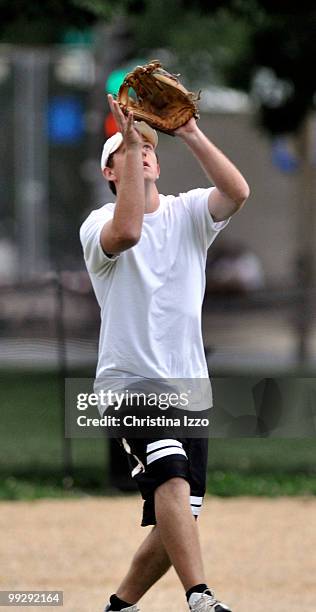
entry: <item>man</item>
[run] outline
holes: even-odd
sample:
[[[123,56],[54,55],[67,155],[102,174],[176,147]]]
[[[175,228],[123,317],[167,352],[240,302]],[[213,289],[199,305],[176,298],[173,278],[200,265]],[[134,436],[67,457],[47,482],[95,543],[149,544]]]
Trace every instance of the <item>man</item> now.
[[[195,189],[177,197],[159,195],[156,184],[161,169],[156,155],[157,133],[144,123],[135,124],[131,112],[126,119],[113,97],[109,96],[109,104],[120,130],[105,143],[101,163],[103,174],[116,194],[116,203],[106,205],[90,214],[80,231],[86,264],[101,310],[101,325],[97,382],[106,376],[175,379],[208,377],[201,333],[201,309],[205,286],[205,266],[207,249],[232,215],[242,207],[249,194],[249,187],[239,171],[204,135],[193,118],[174,133],[187,144],[215,188]],[[124,446],[135,466],[133,473],[145,501],[142,525],[155,525],[136,553],[127,574],[106,607],[106,611],[123,609],[127,612],[138,612],[137,603],[148,589],[173,565],[185,590],[189,609],[196,612],[227,612],[230,608],[217,600],[213,591],[208,588],[204,572],[196,520],[202,503],[205,488],[207,453],[206,440],[182,440],[163,437],[157,440],[123,440]]]

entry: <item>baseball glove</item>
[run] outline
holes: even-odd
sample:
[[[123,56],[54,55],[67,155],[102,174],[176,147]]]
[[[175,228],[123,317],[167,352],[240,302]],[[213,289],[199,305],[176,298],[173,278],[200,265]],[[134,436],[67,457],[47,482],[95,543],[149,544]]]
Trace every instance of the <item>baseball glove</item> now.
[[[133,111],[135,120],[143,120],[153,128],[171,135],[178,128],[185,124],[192,117],[199,118],[198,109],[196,102],[200,97],[200,92],[196,94],[188,91],[179,81],[176,75],[171,74],[162,68],[161,63],[157,60],[153,60],[144,66],[138,66],[131,72],[127,74],[119,90],[117,100],[122,110],[126,115],[129,111]],[[134,92],[136,98],[128,96],[131,88]]]

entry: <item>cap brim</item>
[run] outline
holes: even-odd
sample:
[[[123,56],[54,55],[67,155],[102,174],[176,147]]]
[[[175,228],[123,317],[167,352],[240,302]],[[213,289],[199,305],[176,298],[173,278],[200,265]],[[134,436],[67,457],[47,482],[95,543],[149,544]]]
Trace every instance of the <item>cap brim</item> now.
[[[123,141],[122,133],[118,131],[105,142],[102,153],[101,160],[101,170],[103,171],[107,164],[109,158],[111,154],[118,150],[121,145]],[[158,144],[158,135],[156,131],[143,121],[135,121],[134,124],[135,128],[144,138],[150,142],[155,149]]]
[[[123,141],[123,137],[121,133],[122,132],[117,132],[105,142],[102,153],[101,160],[101,170],[103,171],[107,164],[110,155],[116,151],[121,145]]]
[[[135,120],[134,125],[138,132],[152,144],[154,148],[156,148],[158,144],[158,133],[145,122],[143,121],[136,121]]]

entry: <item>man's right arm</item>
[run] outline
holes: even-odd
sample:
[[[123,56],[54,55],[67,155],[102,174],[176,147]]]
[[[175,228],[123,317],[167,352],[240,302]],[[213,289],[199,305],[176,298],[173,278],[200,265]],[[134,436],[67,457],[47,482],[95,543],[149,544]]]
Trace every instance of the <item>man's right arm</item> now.
[[[140,239],[145,208],[145,191],[143,171],[142,146],[142,141],[140,136],[133,126],[133,115],[130,113],[127,120],[120,110],[116,101],[112,100],[111,107],[116,120],[119,125],[123,135],[124,159],[120,178],[117,187],[117,196],[116,205],[112,220],[106,223],[101,230],[100,240],[103,251],[107,254],[117,254],[134,246]]]
[[[143,171],[142,150],[141,145],[126,149],[123,172],[118,188],[116,206],[112,220],[106,223],[102,229],[100,237],[102,249],[107,253],[112,254],[116,254],[128,249],[137,244],[140,238],[145,207],[145,197]]]

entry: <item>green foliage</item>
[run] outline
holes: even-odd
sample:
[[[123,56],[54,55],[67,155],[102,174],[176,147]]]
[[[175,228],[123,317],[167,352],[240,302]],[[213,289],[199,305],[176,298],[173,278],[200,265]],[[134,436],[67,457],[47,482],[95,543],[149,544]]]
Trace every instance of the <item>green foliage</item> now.
[[[232,471],[217,471],[213,472],[209,471],[207,483],[207,493],[221,497],[248,496],[264,496],[269,497],[286,496],[309,495],[316,495],[316,481],[314,475],[298,474],[276,473],[245,474]]]
[[[57,469],[38,470],[28,471],[29,470],[20,471],[13,475],[8,473],[1,475],[0,486],[0,500],[30,500],[44,498],[77,497],[91,495],[99,495],[110,494],[111,492],[107,485],[105,478],[104,469],[95,465],[92,467],[83,467],[79,470],[74,470],[73,477],[64,477],[63,472]]]
[[[69,29],[85,30],[91,27],[99,20],[108,20],[113,14],[115,9],[112,0],[50,0],[45,2],[38,0],[31,1],[25,0],[1,0],[0,39],[4,42],[15,44],[48,44],[57,43],[61,41],[65,32]]]
[[[84,470],[76,471],[73,478],[65,480],[60,472],[44,473],[25,473],[12,476],[8,475],[0,480],[0,500],[31,500],[43,498],[59,498],[64,497],[68,498],[81,497],[89,495],[98,496],[117,494],[118,492],[107,487],[104,478],[104,472],[99,468],[92,468]],[[264,497],[293,496],[316,496],[316,480],[314,475],[302,473],[289,474],[285,473],[242,473],[231,470],[209,470],[207,480],[207,493],[221,497],[249,496]]]
[[[215,16],[210,9],[209,14],[202,16],[200,12],[190,10],[182,11],[182,0],[177,0],[171,4],[168,0],[161,0],[158,12],[155,0],[148,0],[141,18],[137,15],[133,15],[130,21],[136,46],[142,54],[155,53],[151,50],[167,50],[168,68],[175,72],[181,72],[184,78],[190,82],[190,86],[195,88],[205,84],[224,83],[232,72],[232,68],[237,64],[242,65],[247,61],[250,27],[246,21],[233,15],[226,9],[221,9]]]
[[[0,500],[31,500],[45,498],[75,497],[77,492],[73,491],[70,492],[62,486],[62,479],[56,482],[56,478],[46,479],[31,478],[24,475],[21,477],[8,476],[2,479],[0,485]]]
[[[221,438],[211,438],[209,446],[209,465],[210,471],[224,471],[229,472],[234,470],[244,474],[282,473],[287,474],[305,473],[316,476],[316,468],[315,437],[307,438],[248,438],[244,437],[227,439]]]
[[[262,124],[272,133],[296,131],[304,117],[312,107],[316,86],[316,73],[309,68],[316,53],[316,12],[315,3],[309,0],[303,0],[299,3],[290,0],[276,3],[271,0],[175,0],[122,0],[54,0],[48,2],[18,0],[1,0],[0,39],[6,42],[32,44],[47,44],[59,42],[65,38],[65,33],[70,30],[86,31],[99,21],[110,21],[117,13],[129,15],[131,32],[138,55],[146,57],[158,54],[170,70],[181,73],[188,86],[195,88],[211,84],[224,84],[249,91],[253,85],[253,79],[257,74],[255,97]],[[263,67],[270,71],[267,84],[267,72],[259,71]],[[278,95],[271,93],[273,88]]]
[[[271,9],[260,29],[254,32],[252,44],[254,66],[268,66],[279,81],[287,85],[286,89],[287,93],[278,105],[267,99],[261,100],[261,119],[264,126],[273,133],[289,132],[297,130],[303,118],[313,106],[313,100],[316,89],[316,78],[315,71],[310,70],[311,59],[316,56],[316,11],[314,7],[306,13],[298,10],[284,14],[278,13]]]
[[[146,52],[150,49],[168,49],[170,54],[168,67],[190,79],[192,86],[208,83],[225,84],[248,91],[252,89],[253,79],[257,74],[255,97],[262,125],[273,133],[293,132],[297,130],[305,116],[313,106],[314,95],[316,90],[316,72],[310,70],[312,60],[316,55],[316,3],[306,0],[298,4],[293,1],[276,3],[271,0],[232,0],[209,2],[205,0],[177,0],[171,3],[166,0],[161,0],[158,12],[155,0],[142,1],[141,20],[138,12],[132,19],[133,27],[138,46]],[[133,2],[127,2],[127,6],[133,12]]]
[[[85,12],[99,19],[108,19],[113,13],[115,3],[108,0],[107,1],[101,0],[72,0],[72,4],[80,10]],[[119,1],[115,4],[118,5]]]

